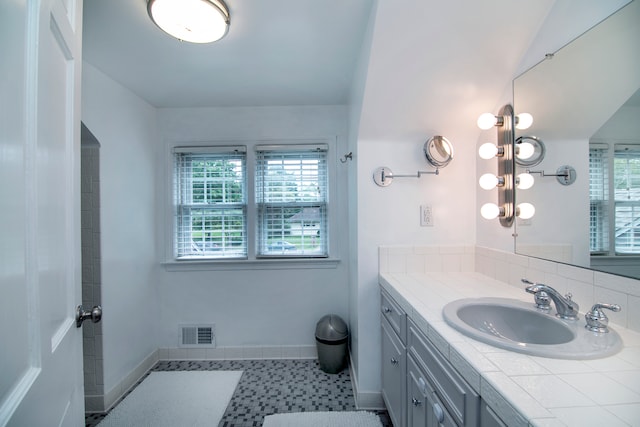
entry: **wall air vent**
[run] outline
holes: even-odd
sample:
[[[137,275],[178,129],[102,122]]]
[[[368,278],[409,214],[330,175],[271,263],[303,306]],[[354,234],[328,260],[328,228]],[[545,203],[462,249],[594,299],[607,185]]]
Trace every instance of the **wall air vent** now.
[[[215,347],[215,325],[180,325],[180,347]]]

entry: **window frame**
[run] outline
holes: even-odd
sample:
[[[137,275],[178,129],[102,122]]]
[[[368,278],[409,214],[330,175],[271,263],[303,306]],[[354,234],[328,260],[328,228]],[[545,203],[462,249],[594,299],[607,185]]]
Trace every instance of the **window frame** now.
[[[184,142],[168,141],[165,145],[164,153],[165,161],[165,183],[161,197],[165,204],[163,224],[164,232],[163,254],[161,264],[167,271],[231,270],[252,269],[315,269],[336,268],[341,259],[341,250],[337,243],[338,223],[342,195],[337,192],[337,159],[336,154],[337,136],[308,139],[280,139],[274,140],[254,139],[232,140],[215,140],[192,142]],[[174,250],[175,223],[174,186],[174,164],[173,151],[182,147],[190,147],[201,149],[222,146],[246,146],[246,179],[247,257],[240,259],[221,258],[177,259]],[[257,257],[257,206],[255,192],[256,146],[263,145],[293,146],[300,145],[327,145],[327,186],[329,194],[327,223],[328,234],[328,257]]]
[[[258,258],[329,258],[329,224],[328,217],[330,210],[328,206],[330,201],[329,188],[329,180],[328,155],[329,149],[327,144],[290,144],[268,145],[260,144],[255,146],[255,181],[256,187],[254,193],[256,208],[256,230],[255,237],[256,245],[254,255]],[[294,209],[307,209],[309,208],[317,208],[325,213],[321,216],[319,228],[323,235],[321,253],[310,253],[306,254],[297,252],[270,253],[266,247],[267,240],[264,234],[269,232],[263,230],[263,224],[267,221],[263,216],[267,210]],[[264,196],[268,193],[262,189],[268,187],[268,180],[264,180],[267,175],[259,172],[265,168],[265,162],[281,160],[285,163],[289,160],[297,161],[296,157],[306,157],[313,162],[314,152],[325,153],[316,157],[324,164],[325,170],[321,172],[320,180],[324,180],[321,184],[321,196],[312,201],[304,200],[284,201],[264,200]],[[304,183],[304,178],[300,177],[296,184]],[[304,230],[301,235],[304,239]],[[305,162],[301,160],[300,166]]]
[[[589,147],[590,153],[593,148],[605,151],[604,158],[607,164],[604,164],[607,186],[604,190],[607,198],[602,202],[604,218],[600,218],[607,227],[605,239],[609,241],[607,247],[597,251],[591,251],[590,255],[595,258],[622,259],[640,258],[640,253],[626,253],[617,251],[616,234],[616,209],[620,202],[616,200],[615,189],[616,184],[615,179],[616,173],[615,169],[616,153],[622,152],[621,148],[626,147],[630,147],[640,155],[640,142],[636,141],[607,140],[591,139]],[[590,199],[590,224],[593,218],[591,215],[593,203]],[[632,204],[638,204],[640,202],[636,201]]]
[[[231,146],[215,146],[199,147],[183,146],[175,147],[172,151],[172,156],[174,168],[172,189],[174,208],[173,257],[178,261],[205,259],[210,260],[233,259],[246,259],[248,250],[247,237],[247,164],[246,146],[239,145]],[[202,222],[208,216],[216,216],[216,212],[223,212],[222,216],[225,222],[234,217],[226,213],[230,211],[239,211],[242,225],[240,229],[242,243],[240,247],[240,253],[235,254],[231,249],[227,255],[225,249],[228,246],[223,243],[219,256],[206,256],[194,254],[192,249],[186,254],[180,253],[185,245],[192,247],[198,243],[189,236],[190,244],[178,240],[178,228],[185,228],[184,221],[185,216],[189,217],[189,229],[193,218],[182,211],[203,211]],[[189,156],[188,161],[192,162],[197,161],[198,157],[218,160],[216,161],[241,160],[241,175],[240,192],[241,200],[233,202],[205,203],[199,203],[195,202],[194,184],[202,181],[202,197],[204,201],[207,196],[207,184],[217,179],[204,176],[200,177],[194,176],[195,171],[187,175],[183,173],[182,164],[178,164],[179,155]],[[226,185],[230,180],[225,178],[221,181]],[[234,234],[239,230],[232,230]]]

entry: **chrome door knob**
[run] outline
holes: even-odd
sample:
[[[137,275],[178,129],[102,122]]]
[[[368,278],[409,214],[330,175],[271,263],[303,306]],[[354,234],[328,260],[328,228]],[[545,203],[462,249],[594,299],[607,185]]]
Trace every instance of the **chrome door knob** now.
[[[76,325],[79,329],[85,320],[90,319],[94,323],[100,322],[102,315],[102,310],[101,306],[95,306],[90,310],[84,310],[84,306],[80,305],[76,309],[76,315],[75,317],[76,321]]]

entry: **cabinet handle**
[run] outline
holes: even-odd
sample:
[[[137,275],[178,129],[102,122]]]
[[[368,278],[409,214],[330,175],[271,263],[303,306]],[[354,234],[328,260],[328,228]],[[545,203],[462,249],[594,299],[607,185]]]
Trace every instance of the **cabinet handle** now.
[[[392,365],[398,365],[399,361],[398,363],[398,360],[392,357],[390,361]]]
[[[416,406],[416,407],[421,405],[422,403],[422,402],[414,397],[413,396],[412,401],[413,405]]]
[[[439,403],[434,403],[433,406],[434,415],[439,423],[442,423],[444,420],[444,411],[440,405]]]
[[[392,309],[386,306],[383,306],[383,312],[387,314],[392,312]]]

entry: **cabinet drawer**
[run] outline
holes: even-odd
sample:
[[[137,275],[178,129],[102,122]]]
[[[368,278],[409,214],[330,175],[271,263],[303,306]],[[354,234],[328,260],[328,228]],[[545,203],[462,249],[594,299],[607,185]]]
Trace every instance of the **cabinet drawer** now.
[[[399,337],[403,343],[406,343],[407,331],[407,318],[406,314],[387,292],[381,289],[381,312],[383,317],[388,321],[392,328]]]
[[[459,426],[478,426],[480,398],[444,357],[410,319],[408,325],[408,342],[407,349],[408,353],[424,371],[429,381],[434,387],[436,394]]]

